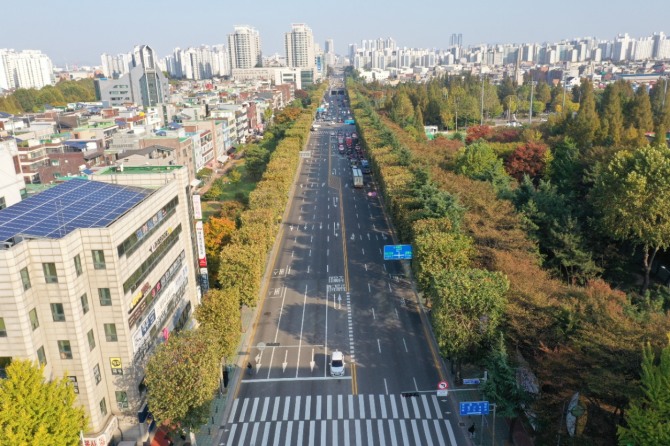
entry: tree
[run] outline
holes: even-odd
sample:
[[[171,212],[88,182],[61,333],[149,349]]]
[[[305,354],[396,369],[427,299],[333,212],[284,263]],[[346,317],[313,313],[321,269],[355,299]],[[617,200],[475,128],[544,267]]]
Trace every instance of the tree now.
[[[501,273],[475,269],[454,269],[438,272],[434,277],[433,282],[427,291],[434,304],[431,313],[437,343],[443,355],[460,361],[474,355],[495,334],[502,319],[506,303],[505,294],[509,287],[509,280]]]
[[[245,166],[250,176],[258,181],[261,177],[269,160],[269,151],[257,145],[252,145],[245,150]]]
[[[392,100],[391,117],[397,124],[404,128],[411,123],[414,117],[414,108],[410,99],[406,92],[404,90],[400,90],[394,95]]]
[[[230,362],[236,351],[242,331],[239,292],[238,294],[235,289],[229,288],[224,291],[211,289],[206,293],[202,300],[202,304],[195,309],[195,317],[201,325],[199,326],[205,330],[209,330],[213,337],[219,344],[221,356]]]
[[[599,132],[600,126],[600,120],[596,110],[596,104],[592,85],[587,79],[583,79],[580,88],[581,98],[579,110],[576,116],[570,124],[570,133],[579,147],[583,150],[591,146]]]
[[[606,88],[603,94],[603,98],[602,102],[603,108],[601,133],[602,135],[600,139],[603,144],[610,146],[619,146],[622,141],[624,129],[624,120],[620,96],[616,84],[609,84]]]
[[[148,403],[154,416],[159,420],[176,429],[190,430],[206,422],[210,403],[219,384],[220,368],[220,345],[207,330],[182,331],[174,334],[164,343],[159,346],[149,360],[146,369],[146,383],[148,390]]]
[[[224,217],[210,217],[204,225],[205,245],[208,262],[208,273],[210,276],[210,283],[218,284],[218,274],[220,263],[220,251],[223,246],[230,242],[230,238],[236,228],[234,221]]]
[[[503,336],[501,333],[497,342],[487,356],[485,363],[488,374],[488,378],[481,389],[486,399],[495,403],[497,414],[502,417],[512,420],[509,432],[511,442],[516,421],[523,413],[523,406],[531,401],[531,395],[517,383],[516,370],[511,366]]]
[[[662,350],[658,362],[652,346],[647,342],[643,349],[643,354],[641,384],[642,395],[631,400],[629,408],[625,416],[626,426],[618,426],[618,436],[620,445],[653,446],[670,444],[670,343]]]
[[[459,150],[456,160],[456,171],[461,174],[473,179],[491,182],[499,193],[509,187],[510,178],[505,171],[502,160],[493,151],[489,144],[481,141],[469,145]]]
[[[644,279],[642,289],[643,294],[648,289],[651,267],[657,252],[670,246],[670,208],[667,204],[667,198],[670,194],[670,149],[666,146],[648,146],[632,151],[619,151],[606,167],[598,172],[592,194],[592,203],[601,216],[600,222],[604,230],[615,239],[629,241],[632,245],[642,247],[643,253]]]
[[[541,175],[545,168],[548,153],[548,149],[545,144],[536,142],[528,142],[518,146],[512,154],[507,158],[506,165],[506,170],[509,175],[520,181],[522,180],[525,175],[536,181]]]
[[[84,410],[80,407],[73,406],[76,396],[68,378],[64,377],[53,381],[45,381],[43,373],[45,367],[36,365],[30,361],[14,359],[6,370],[8,376],[0,381],[0,445],[56,445],[79,446],[80,432],[87,429],[88,422]]]
[[[642,134],[653,131],[654,125],[650,100],[649,95],[645,86],[642,85],[637,88],[632,105],[631,114],[633,121],[633,125]]]

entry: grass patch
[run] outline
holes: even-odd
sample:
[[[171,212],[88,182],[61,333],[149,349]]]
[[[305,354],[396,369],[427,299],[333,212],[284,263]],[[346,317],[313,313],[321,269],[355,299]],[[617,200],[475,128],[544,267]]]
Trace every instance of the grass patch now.
[[[218,215],[221,211],[221,206],[222,208],[221,202],[215,201],[204,201],[201,203],[203,218],[203,222],[207,222],[210,217]]]
[[[244,202],[247,202],[250,192],[254,190],[258,181],[251,178],[249,176],[243,161],[241,163],[236,165],[222,180],[221,192],[219,195],[219,201],[239,200],[243,197]],[[237,170],[241,175],[239,181],[235,182],[229,182],[229,175],[233,170]]]

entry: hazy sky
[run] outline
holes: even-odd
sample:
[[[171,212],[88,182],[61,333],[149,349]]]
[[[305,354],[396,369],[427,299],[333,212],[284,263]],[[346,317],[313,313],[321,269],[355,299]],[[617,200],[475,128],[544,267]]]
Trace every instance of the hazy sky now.
[[[81,0],[4,0],[7,4],[1,7],[0,48],[37,49],[48,55],[55,64],[99,65],[101,53],[117,54],[131,51],[135,44],[149,44],[163,57],[175,48],[226,43],[226,36],[233,31],[233,25],[251,25],[260,31],[263,54],[283,53],[283,34],[290,30],[291,23],[305,23],[312,28],[316,42],[323,46],[326,38],[333,38],[336,53],[345,54],[349,44],[380,37],[393,37],[399,46],[427,48],[447,48],[451,33],[462,33],[464,46],[482,43],[554,42],[565,38],[592,36],[601,39],[612,39],[619,33],[627,32],[633,37],[647,36],[660,31],[670,33],[667,0],[611,0],[607,2],[588,0],[541,1],[535,0],[481,0],[477,1],[427,0],[394,1],[364,0],[307,1],[303,0],[248,0],[244,1],[200,0],[125,0],[103,1]]]

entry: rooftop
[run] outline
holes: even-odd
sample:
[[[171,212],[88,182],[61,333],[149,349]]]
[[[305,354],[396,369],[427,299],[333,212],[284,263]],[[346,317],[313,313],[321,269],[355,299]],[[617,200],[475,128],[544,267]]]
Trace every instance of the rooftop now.
[[[96,174],[99,175],[140,174],[157,173],[166,173],[183,168],[180,166],[171,165],[169,166],[134,166],[132,167],[124,166],[122,170],[116,166],[109,167],[108,169],[97,171]]]
[[[74,230],[82,228],[100,228],[108,226],[152,193],[149,189],[106,183],[75,178],[53,187],[0,211],[0,242],[17,243],[16,237],[25,238],[62,238]]]

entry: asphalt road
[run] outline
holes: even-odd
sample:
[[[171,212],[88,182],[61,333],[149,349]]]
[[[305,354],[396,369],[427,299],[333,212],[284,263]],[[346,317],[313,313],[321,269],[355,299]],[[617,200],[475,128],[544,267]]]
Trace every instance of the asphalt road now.
[[[383,261],[383,246],[393,242],[379,199],[371,193],[375,187],[370,175],[366,175],[364,188],[353,188],[350,161],[337,152],[337,140],[330,132],[353,131],[355,127],[321,122],[321,127],[311,134],[308,147],[312,157],[302,160],[299,177],[280,236],[279,247],[253,339],[248,362],[253,366],[241,382],[227,418],[220,445],[449,445],[466,444],[456,420],[450,413],[446,398],[436,396],[436,389],[441,377],[411,285],[399,261]],[[330,376],[329,355],[336,348],[345,355],[345,376]],[[402,392],[413,392],[416,396],[404,397]]]

